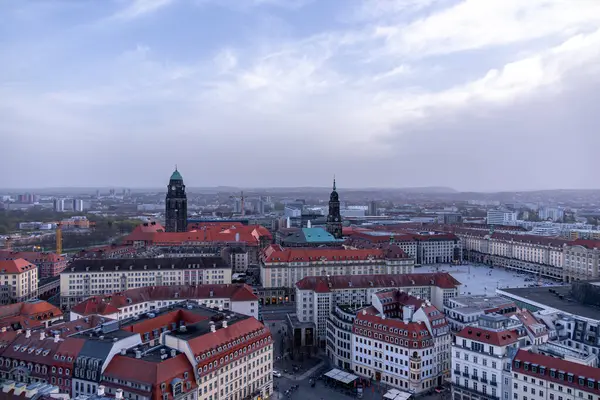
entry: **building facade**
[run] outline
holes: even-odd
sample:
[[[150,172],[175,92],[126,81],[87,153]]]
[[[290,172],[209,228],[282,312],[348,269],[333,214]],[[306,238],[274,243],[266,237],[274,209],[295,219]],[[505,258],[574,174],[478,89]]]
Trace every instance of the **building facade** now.
[[[8,304],[26,301],[37,296],[38,284],[38,267],[23,258],[8,260],[0,260],[0,304]]]
[[[67,262],[66,258],[51,252],[16,252],[4,250],[0,250],[0,259],[6,260],[22,258],[33,264],[38,265],[38,275],[40,279],[43,279],[57,276],[66,268]]]
[[[571,282],[581,280],[589,280],[599,278],[600,254],[600,240],[585,240],[579,239],[564,245],[564,265],[563,278],[565,282]]]
[[[74,260],[66,270],[61,273],[60,282],[61,306],[67,309],[91,296],[108,294],[125,291],[131,289],[152,286],[219,284],[231,284],[231,266],[220,257],[176,257],[174,258],[104,259],[86,259]]]
[[[458,295],[460,283],[447,273],[427,273],[425,274],[381,275],[319,276],[305,277],[296,284],[296,316],[300,322],[310,322],[314,324],[316,329],[316,336],[322,347],[326,345],[327,323],[328,319],[338,304],[351,307],[364,306],[371,304],[373,294],[383,290],[398,289],[427,300],[441,310],[445,301]]]
[[[408,274],[413,272],[414,266],[414,260],[406,255],[399,247],[393,246],[386,249],[339,249],[317,248],[283,248],[277,245],[271,245],[263,251],[260,265],[261,283],[264,288],[293,288],[297,282],[308,276],[366,275],[383,274]]]
[[[187,232],[187,198],[182,176],[176,169],[171,176],[167,190],[165,205],[165,227],[167,232]]]

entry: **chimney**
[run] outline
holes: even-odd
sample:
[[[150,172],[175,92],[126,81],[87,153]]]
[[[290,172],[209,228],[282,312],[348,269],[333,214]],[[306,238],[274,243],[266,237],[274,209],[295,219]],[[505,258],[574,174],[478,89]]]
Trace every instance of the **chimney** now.
[[[140,359],[142,355],[141,351],[137,350],[135,352],[135,357],[136,359]]]
[[[30,338],[31,336],[31,329],[26,329],[26,338]],[[5,332],[5,328],[3,328],[3,332]]]
[[[40,333],[40,340],[44,340],[46,338],[45,331],[42,330]]]
[[[123,400],[123,390],[121,389],[117,389],[115,393],[115,399],[122,400]]]
[[[126,348],[122,348],[120,352],[121,355],[125,356],[127,351],[127,350]]]
[[[57,343],[58,343],[60,339],[60,335],[59,334],[55,334],[54,337],[54,342]]]
[[[97,389],[97,395],[100,396],[104,396],[105,394],[105,386],[103,385],[99,385]]]
[[[176,351],[177,350],[173,349],[171,351],[171,356],[172,358],[176,356]]]
[[[227,326],[227,322],[225,319],[222,323],[222,327],[225,328],[227,328],[228,324]]]

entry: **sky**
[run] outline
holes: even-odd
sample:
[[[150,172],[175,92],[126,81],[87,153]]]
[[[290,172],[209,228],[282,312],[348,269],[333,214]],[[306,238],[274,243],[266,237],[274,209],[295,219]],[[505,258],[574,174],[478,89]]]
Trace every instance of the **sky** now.
[[[600,101],[600,0],[10,0],[0,0],[0,188],[66,187],[163,187],[176,164],[188,187],[232,186],[255,187],[329,186],[335,173],[339,188],[444,186],[466,191],[529,190],[564,188],[600,188],[600,125],[597,112]]]

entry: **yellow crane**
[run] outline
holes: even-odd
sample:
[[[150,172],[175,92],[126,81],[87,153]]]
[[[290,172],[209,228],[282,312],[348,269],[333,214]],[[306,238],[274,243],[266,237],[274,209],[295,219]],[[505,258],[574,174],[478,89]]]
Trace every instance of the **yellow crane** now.
[[[62,254],[62,234],[61,223],[57,223],[55,234],[56,238],[56,254],[58,255]]]

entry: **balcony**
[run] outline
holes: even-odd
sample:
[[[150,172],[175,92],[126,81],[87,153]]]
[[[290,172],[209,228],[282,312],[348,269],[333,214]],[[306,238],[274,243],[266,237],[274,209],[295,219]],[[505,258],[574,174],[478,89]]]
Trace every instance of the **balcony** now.
[[[488,382],[489,381],[485,378],[481,378],[480,381],[482,383],[487,384]]]
[[[469,378],[469,373],[467,372],[463,372],[462,375],[463,377],[468,378]]]
[[[453,391],[467,393],[477,395],[480,400],[500,400],[500,397],[491,395],[487,393],[485,394],[479,391],[477,391],[471,388],[460,385],[456,385],[455,383],[451,386],[453,387]]]
[[[453,373],[453,375],[458,376],[462,375],[461,374],[460,370],[454,370]]]
[[[498,382],[496,381],[491,381],[490,384],[491,386],[496,387],[498,386]]]
[[[473,375],[472,374],[471,379],[476,380],[478,380],[478,376],[477,375]]]

